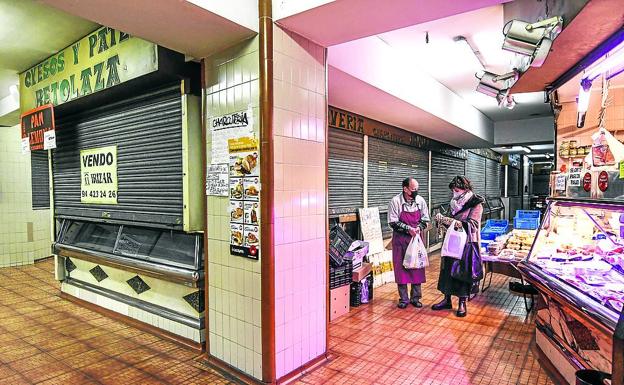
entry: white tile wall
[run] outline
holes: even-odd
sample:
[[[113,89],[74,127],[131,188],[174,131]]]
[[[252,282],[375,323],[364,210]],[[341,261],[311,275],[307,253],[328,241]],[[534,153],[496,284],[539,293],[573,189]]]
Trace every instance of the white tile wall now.
[[[210,354],[249,375],[261,380],[262,374],[261,315],[261,287],[260,262],[229,255],[229,226],[228,197],[207,197],[208,215],[208,251],[209,285],[208,289],[209,335]],[[257,37],[205,59],[206,69],[206,109],[208,118],[247,109],[251,103],[254,113],[254,132],[259,133],[259,42]],[[207,132],[208,161],[211,161],[211,134]]]
[[[32,188],[30,162],[30,154],[21,154],[21,134],[20,125],[12,127],[0,127],[0,218],[0,267],[25,265],[31,264],[36,260],[50,256],[51,237],[50,232],[50,210],[32,210]],[[33,223],[33,240],[29,241],[27,231],[28,222]]]
[[[275,203],[275,269],[276,303],[275,307],[276,327],[276,369],[278,379],[326,352],[326,204],[325,200],[326,180],[326,153],[325,149],[326,115],[325,49],[297,35],[274,26],[274,85]]]

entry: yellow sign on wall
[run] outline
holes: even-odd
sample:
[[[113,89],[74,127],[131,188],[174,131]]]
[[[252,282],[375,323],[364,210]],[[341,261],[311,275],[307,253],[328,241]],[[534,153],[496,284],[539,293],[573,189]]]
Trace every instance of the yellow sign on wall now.
[[[110,146],[99,148],[89,149],[80,151],[81,177],[81,202],[89,204],[117,204],[118,189],[117,166],[117,146]]]
[[[50,103],[56,106],[111,87],[154,71],[158,70],[157,45],[108,27],[102,27],[73,44],[20,74],[20,107],[22,112]]]

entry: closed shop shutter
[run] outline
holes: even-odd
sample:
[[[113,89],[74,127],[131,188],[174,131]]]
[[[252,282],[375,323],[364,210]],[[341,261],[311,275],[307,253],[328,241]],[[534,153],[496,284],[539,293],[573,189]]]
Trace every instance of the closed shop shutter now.
[[[31,171],[32,193],[32,209],[50,209],[49,172],[48,151],[39,150],[31,152]]]
[[[472,183],[474,192],[481,195],[485,195],[486,189],[486,184],[485,179],[486,171],[485,158],[468,151],[468,154],[466,164],[466,176]]]
[[[500,176],[501,172],[501,167],[499,162],[490,159],[486,159],[486,197],[497,197],[501,196]]]
[[[171,86],[160,88],[123,101],[57,119],[57,148],[53,153],[53,164],[55,215],[59,217],[85,218],[129,221],[147,226],[181,228],[183,205],[182,180],[182,103],[179,83]],[[118,205],[81,204],[80,150],[97,148],[117,145]]]
[[[328,150],[329,156],[328,163],[329,197],[329,210],[330,216],[346,213],[356,213],[358,208],[363,207],[364,159],[364,151],[363,146],[364,140],[362,135],[334,128],[329,128],[328,139]]]
[[[391,234],[391,230],[387,225],[387,214],[388,204],[392,197],[401,192],[403,179],[410,176],[418,180],[420,193],[428,201],[428,180],[429,152],[375,138],[369,138],[368,163],[368,207],[379,207],[381,215],[382,229],[385,236]]]
[[[438,153],[432,152],[431,167],[431,192],[432,196],[431,199],[432,208],[445,203],[449,202],[451,195],[448,185],[453,178],[458,175],[464,175],[465,171],[465,160],[444,155]]]
[[[519,177],[520,174],[519,169],[509,166],[508,171],[508,194],[511,198],[512,197],[520,195],[520,191],[519,186],[520,182]]]

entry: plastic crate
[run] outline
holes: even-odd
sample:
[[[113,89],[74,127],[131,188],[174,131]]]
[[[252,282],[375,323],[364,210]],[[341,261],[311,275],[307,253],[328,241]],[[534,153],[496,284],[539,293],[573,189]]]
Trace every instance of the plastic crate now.
[[[526,219],[531,218],[535,218],[539,219],[541,214],[539,210],[518,210],[517,209],[515,218]]]
[[[486,221],[485,227],[481,231],[481,239],[489,241],[489,240],[493,240],[497,237],[506,233],[509,231],[509,220],[497,220],[491,219]]]
[[[350,289],[350,307],[357,307],[362,304],[361,299],[361,294],[363,285],[366,285],[368,289],[368,302],[370,303],[373,298],[373,277],[372,273],[366,276],[362,281],[352,283]]]
[[[514,219],[514,228],[521,230],[535,230],[539,228],[540,222],[540,217],[541,213],[537,210],[516,210],[516,216]]]
[[[514,218],[514,228],[520,230],[535,230],[539,228],[540,223],[540,219],[538,218]]]
[[[330,264],[336,267],[344,265],[344,258],[353,242],[353,240],[341,227],[336,225],[330,230],[329,239],[330,237],[329,248]]]
[[[330,289],[332,289],[343,286],[351,284],[352,280],[352,275],[353,269],[351,260],[344,260],[344,264],[338,267],[334,267],[330,266]]]

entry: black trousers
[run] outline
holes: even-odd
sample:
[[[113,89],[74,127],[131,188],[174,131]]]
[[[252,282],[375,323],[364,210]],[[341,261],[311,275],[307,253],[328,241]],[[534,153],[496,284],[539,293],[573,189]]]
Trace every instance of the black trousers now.
[[[410,298],[412,302],[413,301],[419,300],[422,296],[421,284],[411,284],[411,293],[409,297],[408,294],[407,284],[397,284],[400,298],[400,302],[406,304],[410,302]]]

